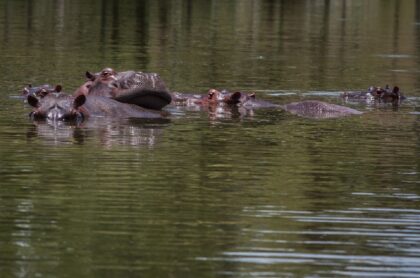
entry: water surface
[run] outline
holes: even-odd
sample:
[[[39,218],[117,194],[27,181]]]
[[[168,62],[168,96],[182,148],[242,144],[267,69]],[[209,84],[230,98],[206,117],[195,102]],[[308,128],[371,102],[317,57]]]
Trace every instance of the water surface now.
[[[420,273],[419,107],[420,99],[420,1],[413,1],[163,1],[0,1],[0,85],[0,277],[266,277],[311,276],[418,277]],[[277,109],[263,109],[251,111],[213,111],[168,107],[171,116],[164,122],[138,120],[92,119],[79,126],[32,123],[27,116],[30,110],[17,96],[25,84],[62,84],[69,94],[83,82],[85,70],[98,71],[107,65],[121,71],[131,69],[159,73],[172,90],[204,94],[209,88],[256,91],[258,97],[279,104],[300,100],[313,99],[344,105],[363,111],[363,115],[345,118],[321,120],[298,117]],[[408,98],[401,105],[346,103],[340,99],[340,91],[397,84]]]

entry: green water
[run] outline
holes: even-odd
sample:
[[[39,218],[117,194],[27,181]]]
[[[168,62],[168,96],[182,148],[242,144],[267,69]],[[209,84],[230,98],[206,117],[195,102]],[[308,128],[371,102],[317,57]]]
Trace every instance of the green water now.
[[[319,1],[59,1],[0,1],[0,242],[0,277],[315,277],[360,276],[385,277],[418,277],[420,273],[420,171],[419,167],[420,141],[420,1]],[[298,117],[275,109],[259,109],[246,114],[167,107],[172,116],[165,122],[94,119],[79,126],[32,123],[27,116],[30,110],[17,96],[26,84],[61,84],[69,94],[83,82],[85,70],[96,71],[108,66],[121,70],[138,70],[159,73],[171,90],[204,94],[210,88],[255,91],[259,98],[282,104],[298,100],[313,99],[344,105],[363,111],[363,115],[339,119],[317,120]],[[408,98],[399,106],[343,102],[339,96],[342,90],[355,90],[385,84],[398,85]]]

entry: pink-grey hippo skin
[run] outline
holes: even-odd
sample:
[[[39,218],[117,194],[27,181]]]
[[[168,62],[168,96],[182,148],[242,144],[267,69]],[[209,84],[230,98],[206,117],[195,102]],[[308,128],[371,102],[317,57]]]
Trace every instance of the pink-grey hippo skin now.
[[[33,86],[30,84],[22,90],[21,94],[24,99],[27,99],[28,96],[31,95],[38,98],[41,98],[45,96],[50,93],[58,93],[62,91],[62,86],[57,84],[54,88],[51,84],[46,84],[38,86]]]
[[[320,119],[336,118],[363,114],[360,111],[347,107],[315,100],[308,100],[280,105],[274,104],[267,101],[261,100],[255,98],[255,94],[245,95],[242,102],[239,104],[244,107],[249,109],[256,108],[278,108],[298,116],[307,118]]]
[[[47,120],[55,122],[60,121],[70,121],[80,122],[90,117],[134,118],[153,119],[165,118],[164,112],[150,110],[142,108],[136,105],[128,104],[119,102],[110,98],[98,96],[86,96],[82,94],[77,96],[73,96],[60,93],[47,94],[47,95],[40,99],[37,98],[31,95],[28,96],[27,101],[33,108],[33,110],[30,114],[31,119],[36,120]]]
[[[214,111],[214,108],[225,109],[232,107],[236,108],[238,107],[250,110],[262,108],[268,108],[281,109],[298,116],[317,119],[335,118],[362,114],[362,112],[354,109],[339,105],[332,104],[320,101],[312,100],[291,103],[283,105],[276,104],[256,98],[255,93],[249,93],[237,92],[231,93],[224,91],[221,92],[211,88],[206,96],[187,94],[173,93],[173,102],[179,105],[209,107],[209,111]]]
[[[370,86],[367,91],[353,91],[345,92],[341,95],[345,100],[352,101],[365,101],[369,102],[376,101],[381,102],[397,104],[406,98],[400,91],[400,87],[394,86],[392,90],[387,84],[385,88]]]
[[[172,105],[189,106],[215,106],[244,105],[251,104],[251,100],[256,103],[260,103],[261,107],[265,102],[267,105],[271,105],[270,103],[260,100],[255,100],[255,94],[253,93],[250,94],[237,91],[232,93],[225,91],[219,91],[215,89],[210,89],[206,95],[194,94],[188,94],[176,92],[172,93]]]
[[[86,95],[108,97],[124,103],[134,104],[149,109],[159,110],[171,103],[172,99],[170,94],[164,82],[158,74],[154,73],[147,73],[131,71],[117,72],[110,68],[106,68],[98,73],[94,73],[86,72],[87,81],[74,92],[75,96],[82,94]]]
[[[363,114],[359,111],[348,107],[314,100],[308,100],[306,101],[296,102],[283,105],[279,106],[284,110],[295,115],[307,118],[317,119],[321,119],[336,118]]]

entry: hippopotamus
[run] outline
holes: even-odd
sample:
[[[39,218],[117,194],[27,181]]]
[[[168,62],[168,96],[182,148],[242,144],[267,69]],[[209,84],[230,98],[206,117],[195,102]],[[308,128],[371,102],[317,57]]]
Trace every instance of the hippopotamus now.
[[[363,113],[359,111],[348,107],[315,100],[306,100],[308,101],[295,102],[279,106],[284,110],[295,115],[307,118],[321,119],[342,117],[354,115],[359,115]]]
[[[120,118],[163,118],[164,116],[162,112],[145,109],[135,105],[123,103],[117,101],[103,96],[86,96],[83,94],[77,96],[73,96],[62,93],[50,93],[39,99],[31,95],[27,96],[27,102],[34,108],[30,115],[31,119],[38,120],[65,121],[73,121],[80,122],[90,117],[94,116]]]
[[[359,115],[363,113],[359,111],[348,107],[315,100],[308,100],[297,102],[290,103],[282,105],[275,104],[267,101],[261,100],[255,98],[255,94],[245,95],[244,101],[239,104],[247,109],[256,108],[278,108],[288,112],[292,114],[297,115],[302,117],[318,119],[335,118],[348,116],[353,115]]]
[[[238,91],[231,93],[225,90],[219,91],[215,89],[209,89],[206,95],[194,94],[188,94],[176,92],[172,92],[172,104],[176,105],[187,106],[203,106],[226,105],[244,105],[252,99],[256,100],[255,99],[255,94],[253,93],[249,94],[240,92]]]
[[[222,110],[231,107],[240,107],[249,110],[256,108],[274,108],[281,109],[293,114],[304,117],[313,118],[333,118],[363,114],[360,111],[347,107],[314,100],[310,100],[291,103],[283,105],[276,104],[265,100],[257,99],[255,93],[246,93],[237,91],[233,93],[229,93],[227,90],[219,91],[211,88],[205,96],[187,94],[175,93],[173,99],[174,103],[189,106],[208,106],[210,111],[215,111],[215,106]]]
[[[86,72],[87,81],[77,89],[74,93],[75,96],[82,94],[87,95],[108,97],[124,103],[135,104],[142,107],[152,109],[159,110],[170,103],[172,100],[171,96],[165,84],[158,74],[154,73],[135,72],[135,71],[116,72],[111,68],[106,68],[98,73],[94,73]]]
[[[376,100],[382,102],[391,102],[395,103],[405,99],[400,90],[398,86],[394,86],[392,91],[388,84],[384,88],[372,86],[367,89],[367,91],[355,91],[345,92],[341,95],[345,100],[362,101],[374,101]]]
[[[62,91],[62,86],[57,84],[54,88],[52,85],[48,84],[41,85],[39,86],[35,86],[35,87],[30,84],[22,90],[22,97],[26,99],[29,95],[31,95],[38,98],[41,98],[50,93],[58,93]]]

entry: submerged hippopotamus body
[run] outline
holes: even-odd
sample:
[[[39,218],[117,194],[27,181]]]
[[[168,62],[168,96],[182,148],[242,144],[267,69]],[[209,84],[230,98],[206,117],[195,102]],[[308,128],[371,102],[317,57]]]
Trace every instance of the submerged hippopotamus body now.
[[[385,88],[370,86],[367,91],[355,91],[345,92],[341,95],[345,100],[360,101],[373,101],[388,102],[397,103],[405,98],[400,91],[399,87],[395,86],[391,89],[387,84]]]
[[[87,96],[83,95],[73,96],[60,93],[51,93],[39,99],[29,94],[27,99],[28,103],[34,108],[30,115],[31,119],[38,120],[65,121],[74,121],[79,122],[92,116],[121,118],[161,118],[163,117],[162,113],[141,108],[137,106],[119,102],[110,98],[98,96]]]
[[[276,104],[263,100],[256,99],[255,94],[245,95],[238,104],[243,107],[247,109],[260,108],[278,108],[288,112],[295,115],[308,118],[319,119],[335,118],[363,114],[360,111],[347,107],[315,100],[308,100],[281,105]]]
[[[173,102],[176,106],[178,104],[189,106],[209,107],[209,111],[215,111],[216,106],[219,110],[239,107],[248,110],[263,108],[278,108],[286,111],[292,114],[303,117],[320,119],[323,118],[333,118],[363,114],[360,111],[347,107],[314,100],[302,101],[283,105],[275,104],[265,100],[257,99],[255,93],[250,93],[238,92],[230,93],[226,91],[219,91],[211,88],[205,96],[197,95],[174,93]]]
[[[75,91],[74,95],[84,94],[84,95],[108,97],[116,100],[120,102],[134,104],[146,108],[158,110],[171,103],[172,99],[165,84],[158,74],[154,73],[147,73],[131,71],[117,72],[110,68],[106,68],[98,73],[94,73],[86,72],[87,81]]]
[[[254,107],[258,108],[263,107],[274,107],[278,106],[278,105],[262,100],[256,99],[255,93],[245,93],[237,91],[232,93],[225,90],[221,91],[214,89],[210,89],[206,95],[186,94],[175,92],[172,93],[172,104],[176,105],[187,106],[228,106],[232,105],[248,107]]]
[[[288,112],[302,117],[309,118],[320,119],[335,118],[363,114],[360,111],[347,107],[324,102],[320,101],[312,100],[305,101],[297,102],[286,104],[281,106],[281,108]]]

